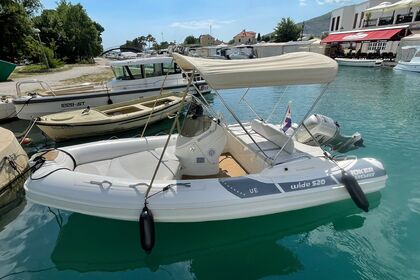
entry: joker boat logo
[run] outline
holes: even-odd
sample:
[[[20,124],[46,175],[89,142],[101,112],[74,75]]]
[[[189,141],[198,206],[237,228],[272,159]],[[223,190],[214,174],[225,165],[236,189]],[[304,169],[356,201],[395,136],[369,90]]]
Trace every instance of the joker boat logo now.
[[[362,168],[354,169],[350,170],[350,172],[355,178],[359,180],[361,179],[365,179],[375,177],[375,171],[373,167],[365,167],[367,168]]]
[[[362,39],[368,36],[368,34],[363,32],[358,32],[358,33],[345,36],[345,37],[342,38],[348,40],[353,40]]]

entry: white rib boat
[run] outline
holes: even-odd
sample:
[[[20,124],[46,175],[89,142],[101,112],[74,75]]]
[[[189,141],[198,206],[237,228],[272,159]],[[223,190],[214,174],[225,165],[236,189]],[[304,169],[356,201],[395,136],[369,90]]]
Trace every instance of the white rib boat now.
[[[182,93],[167,93],[157,97],[152,97],[120,103],[79,110],[60,113],[39,117],[36,123],[39,128],[50,138],[56,141],[60,141],[89,136],[100,135],[138,128],[144,126],[147,122],[152,123],[165,119],[177,112],[182,101]]]
[[[376,192],[384,187],[387,177],[384,167],[378,160],[371,158],[341,157],[331,158],[319,147],[300,142],[296,136],[304,132],[300,126],[290,137],[279,126],[256,119],[248,123],[227,124],[217,117],[207,117],[201,109],[202,104],[190,107],[180,134],[129,139],[110,140],[65,147],[31,159],[37,168],[25,184],[26,195],[28,200],[42,205],[100,217],[132,221],[144,220],[145,209],[153,214],[155,222],[196,222],[233,219],[264,215],[316,206],[350,198],[348,181],[350,177],[356,180],[364,193]],[[217,89],[304,84],[324,84],[333,81],[337,72],[337,63],[328,57],[314,53],[298,52],[275,57],[249,60],[212,60],[174,55],[177,63],[184,69],[198,71],[215,91],[228,110],[236,117],[233,111],[218,93]],[[145,224],[139,223],[144,230]]]
[[[382,65],[383,64],[383,60],[381,59],[357,59],[339,58],[335,58],[335,59],[339,65],[344,66],[363,67],[378,67]]]

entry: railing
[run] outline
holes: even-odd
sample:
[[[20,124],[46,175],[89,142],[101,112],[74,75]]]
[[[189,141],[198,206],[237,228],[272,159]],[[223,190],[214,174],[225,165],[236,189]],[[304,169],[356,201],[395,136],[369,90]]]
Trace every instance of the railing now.
[[[407,14],[403,14],[397,15],[396,24],[403,23],[412,22],[413,18],[413,13],[409,13]]]
[[[16,88],[17,96],[21,97],[22,93],[21,86],[27,84],[39,84],[42,89],[44,90],[45,94],[54,96],[61,95],[65,94],[78,93],[91,90],[104,90],[108,91],[109,89],[106,82],[93,83],[86,83],[75,85],[61,87],[57,87],[53,90],[47,82],[35,79],[35,80],[20,81],[16,83]]]
[[[369,27],[378,25],[377,24],[377,20],[379,19],[368,19],[370,20],[365,20],[364,23],[364,27]]]
[[[387,25],[393,24],[394,18],[393,16],[388,16],[390,17],[380,17],[379,19],[378,26]]]
[[[25,81],[21,81],[16,83],[16,88],[17,96],[20,97],[22,96],[21,87],[21,85],[26,84],[38,84],[46,91],[50,91],[55,97],[55,94],[53,90],[52,89],[49,84],[43,81],[37,80],[29,80]]]

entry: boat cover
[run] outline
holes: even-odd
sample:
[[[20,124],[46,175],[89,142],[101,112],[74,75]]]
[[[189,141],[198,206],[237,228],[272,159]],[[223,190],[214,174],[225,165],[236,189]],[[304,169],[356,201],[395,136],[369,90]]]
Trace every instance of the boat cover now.
[[[18,169],[22,172],[25,168],[26,170],[28,158],[25,152],[11,131],[0,127],[0,189],[6,185],[19,174],[6,162],[5,157],[10,157],[16,164]]]
[[[320,54],[307,52],[296,52],[283,55],[263,58],[239,60],[216,60],[184,56],[177,53],[172,54],[177,64],[184,70],[191,70],[196,69],[204,78],[209,85],[214,89],[245,88],[270,86],[304,84],[319,84],[328,83],[334,80],[338,69],[337,63],[332,59],[326,56]]]

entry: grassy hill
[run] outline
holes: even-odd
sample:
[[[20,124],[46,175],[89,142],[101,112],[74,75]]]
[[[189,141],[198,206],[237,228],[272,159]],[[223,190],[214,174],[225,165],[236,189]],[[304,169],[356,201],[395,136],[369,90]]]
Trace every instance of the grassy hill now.
[[[304,33],[307,34],[312,34],[318,37],[324,32],[329,30],[329,24],[330,20],[331,12],[329,12],[325,14],[305,21]],[[266,36],[270,36],[273,34],[271,33],[264,35]],[[301,22],[297,24],[302,24],[302,22]]]
[[[313,18],[304,22],[305,24],[304,33],[307,34],[312,34],[316,36],[319,36],[324,32],[329,30],[329,25],[331,13],[330,12],[321,16]],[[303,23],[298,23],[301,24]]]

